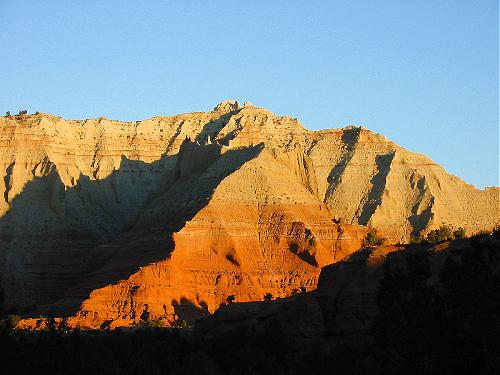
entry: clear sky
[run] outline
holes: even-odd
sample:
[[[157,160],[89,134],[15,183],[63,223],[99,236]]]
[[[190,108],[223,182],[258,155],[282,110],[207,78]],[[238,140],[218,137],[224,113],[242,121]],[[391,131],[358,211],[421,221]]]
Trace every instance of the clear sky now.
[[[0,111],[27,109],[75,119],[104,116],[120,120],[138,120],[154,116],[208,110],[224,99],[248,101],[277,113],[297,116],[308,129],[315,129],[360,125],[380,133],[412,151],[426,154],[452,173],[479,187],[499,185],[499,71],[498,0],[430,0],[240,1],[34,0],[0,0]]]

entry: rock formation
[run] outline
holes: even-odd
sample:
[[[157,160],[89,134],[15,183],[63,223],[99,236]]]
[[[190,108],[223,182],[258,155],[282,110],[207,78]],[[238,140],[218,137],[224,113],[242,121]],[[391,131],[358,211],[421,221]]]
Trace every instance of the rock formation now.
[[[195,325],[195,334],[205,337],[224,337],[242,327],[250,327],[251,333],[267,329],[276,321],[281,322],[283,334],[289,336],[289,340],[301,343],[305,340],[326,341],[338,341],[364,339],[373,334],[373,325],[379,313],[379,302],[378,297],[383,279],[402,285],[402,291],[406,288],[409,296],[416,286],[406,279],[408,272],[427,274],[423,269],[415,268],[415,264],[428,265],[429,271],[425,285],[442,290],[443,270],[448,263],[457,264],[469,261],[470,254],[476,254],[476,261],[482,258],[482,266],[490,266],[494,271],[500,250],[500,239],[493,236],[484,236],[473,239],[464,239],[433,245],[383,245],[360,250],[343,260],[322,268],[317,289],[307,293],[301,293],[288,298],[280,299],[267,303],[250,302],[225,306],[212,315],[198,320]],[[489,289],[484,295],[497,296],[495,290]],[[479,267],[476,263],[469,268]],[[490,259],[486,255],[490,249]],[[394,295],[394,299],[402,297]],[[428,301],[420,301],[422,305]],[[448,272],[454,267],[448,267]],[[472,250],[471,246],[477,247]]]
[[[121,319],[125,325],[145,314],[169,322],[213,312],[231,294],[239,301],[259,300],[267,292],[284,297],[304,285],[309,289],[315,288],[321,267],[342,259],[358,249],[369,227],[374,227],[389,242],[406,242],[412,234],[424,234],[444,223],[464,227],[470,234],[499,224],[499,188],[479,190],[455,177],[423,155],[415,154],[364,128],[351,127],[316,132],[305,129],[296,118],[278,116],[247,103],[225,101],[207,113],[193,113],[134,122],[119,122],[102,118],[90,120],[68,120],[45,114],[0,117],[0,218],[0,270],[5,299],[4,307],[25,314],[76,314],[75,322],[94,327]]]

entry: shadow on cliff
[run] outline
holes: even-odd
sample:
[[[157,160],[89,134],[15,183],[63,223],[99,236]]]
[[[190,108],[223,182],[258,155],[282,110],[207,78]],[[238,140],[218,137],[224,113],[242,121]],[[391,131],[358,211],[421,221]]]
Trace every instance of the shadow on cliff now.
[[[422,231],[428,224],[431,220],[433,216],[432,209],[434,205],[434,197],[430,197],[429,201],[423,210],[421,209],[423,202],[425,205],[426,192],[428,192],[428,185],[425,176],[416,176],[416,171],[411,179],[415,178],[416,182],[415,186],[418,194],[417,199],[412,207],[411,211],[411,215],[408,220],[413,230],[411,234],[412,237],[419,237]]]
[[[329,201],[336,190],[341,181],[341,178],[348,164],[353,156],[354,149],[359,139],[361,128],[352,127],[352,128],[343,129],[342,142],[344,145],[344,151],[339,161],[331,171],[327,178],[328,186],[327,190],[325,193],[324,201],[325,203]]]
[[[172,234],[179,230],[207,204],[221,181],[259,153],[262,145],[226,151],[221,155],[221,144],[205,144],[185,139],[177,155],[164,155],[157,161],[150,163],[128,159],[123,155],[119,168],[103,179],[95,180],[82,174],[70,187],[63,183],[57,166],[48,160],[43,161],[44,175],[29,182],[11,202],[10,209],[0,220],[0,261],[9,266],[4,277],[6,307],[11,311],[27,315],[47,314],[62,315],[73,315],[92,291],[127,278],[145,265],[168,258],[173,248]]]
[[[211,121],[206,124],[200,133],[196,136],[195,141],[201,144],[205,144],[208,143],[209,139],[213,139],[217,136],[220,135],[220,131],[230,122],[231,117],[235,115],[241,111],[241,109],[237,109],[229,112],[216,119]],[[227,146],[230,140],[234,138],[234,134],[228,134],[221,137],[220,143]]]
[[[171,303],[174,309],[174,311],[179,320],[183,320],[191,324],[192,324],[197,320],[203,317],[210,315],[207,303],[203,301],[196,303],[184,297],[183,297],[178,301],[174,299]]]
[[[368,195],[366,203],[364,205],[358,220],[359,224],[363,225],[367,225],[371,217],[375,212],[375,211],[382,201],[382,197],[385,190],[386,182],[387,177],[390,171],[391,165],[395,155],[395,151],[386,154],[378,155],[375,158],[377,169],[377,173],[372,178],[370,182],[372,187]]]

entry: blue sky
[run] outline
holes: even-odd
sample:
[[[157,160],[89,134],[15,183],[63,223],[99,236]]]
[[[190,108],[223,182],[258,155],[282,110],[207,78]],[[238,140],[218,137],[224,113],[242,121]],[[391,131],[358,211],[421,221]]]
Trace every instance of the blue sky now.
[[[399,0],[285,1],[134,1],[0,0],[0,112],[28,109],[76,119],[102,116],[122,120],[138,120],[153,116],[208,110],[226,98],[252,102],[279,114],[289,114],[299,118],[307,128],[314,129],[361,125],[383,134],[410,150],[426,154],[452,173],[479,187],[499,185],[499,77],[498,0],[435,0],[403,1]]]

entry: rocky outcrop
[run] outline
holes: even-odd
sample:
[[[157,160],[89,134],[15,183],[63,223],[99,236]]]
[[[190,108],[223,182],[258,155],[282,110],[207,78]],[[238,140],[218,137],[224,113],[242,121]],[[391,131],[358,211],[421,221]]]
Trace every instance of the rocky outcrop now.
[[[392,242],[407,242],[411,235],[424,235],[429,231],[444,224],[466,228],[468,233],[475,233],[483,229],[490,230],[498,224],[500,215],[499,188],[490,188],[479,190],[448,173],[426,156],[409,152],[383,137],[363,128],[348,127],[341,130],[315,133],[317,140],[312,142],[309,154],[316,168],[320,196],[336,215],[347,222],[371,226],[377,229]]]
[[[159,117],[137,122],[120,122],[102,118],[90,120],[68,120],[45,114],[0,117],[0,267],[6,307],[27,314],[77,314],[80,323],[96,326],[113,319],[135,319],[144,312],[170,321],[214,311],[229,294],[241,301],[261,299],[263,294],[269,292],[276,296],[288,295],[302,284],[314,289],[321,267],[341,259],[358,249],[369,225],[374,227],[390,242],[407,241],[411,234],[422,234],[444,223],[465,227],[469,233],[494,227],[499,221],[499,188],[479,190],[450,175],[425,156],[412,153],[368,130],[354,127],[316,132],[305,129],[298,120],[287,116],[281,117],[247,103],[227,101],[216,106],[212,112]]]

